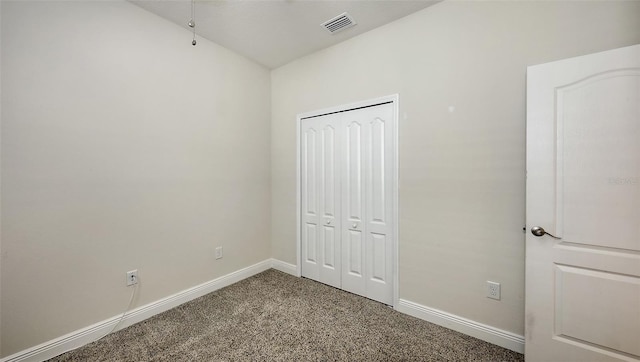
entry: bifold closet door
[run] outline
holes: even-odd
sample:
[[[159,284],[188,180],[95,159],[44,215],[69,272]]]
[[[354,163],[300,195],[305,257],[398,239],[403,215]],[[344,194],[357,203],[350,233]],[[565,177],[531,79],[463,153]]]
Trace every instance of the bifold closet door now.
[[[343,217],[342,240],[342,289],[388,304],[393,304],[393,190],[394,143],[393,106],[391,103],[341,113],[341,121],[343,138],[342,173],[342,203]]]
[[[341,284],[340,231],[341,227],[340,178],[340,145],[338,131],[339,120],[337,116],[328,115],[305,120],[301,125],[301,149],[302,167],[301,171],[302,241],[302,275],[329,285],[340,288]]]
[[[394,258],[393,221],[393,200],[395,149],[394,104],[385,104],[303,119],[300,126],[301,188],[301,260],[303,276],[388,304],[393,304],[393,262]]]

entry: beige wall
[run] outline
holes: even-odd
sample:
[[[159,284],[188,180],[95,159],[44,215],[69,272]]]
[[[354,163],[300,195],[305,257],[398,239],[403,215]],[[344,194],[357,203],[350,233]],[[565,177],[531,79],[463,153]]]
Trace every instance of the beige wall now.
[[[126,307],[131,289],[125,287],[125,271],[138,268],[141,282],[136,307],[270,258],[270,127],[270,71],[204,39],[192,48],[190,33],[127,2],[2,2],[2,170],[2,265],[2,352],[5,356],[117,315]],[[214,261],[214,246],[224,246],[224,259]]]
[[[280,68],[270,71],[202,39],[194,49],[189,32],[126,2],[1,2],[1,181],[0,317],[1,357],[119,314],[126,305],[131,289],[124,287],[124,272],[138,268],[141,281],[136,307],[271,257],[295,264],[295,114],[394,93],[400,93],[400,297],[520,334],[523,330],[524,212],[525,66],[640,42],[640,2],[470,2],[448,1]],[[503,300],[497,303],[484,297],[486,279],[502,282]],[[224,245],[225,258],[215,262],[212,249]]]
[[[446,1],[325,50],[295,61],[272,72],[272,199],[272,253],[276,259],[296,263],[296,132],[295,117],[299,113],[395,93],[400,93],[399,154],[399,290],[401,298],[519,334],[524,334],[524,254],[525,166],[525,78],[526,66],[633,44],[640,43],[640,2],[476,2]],[[496,301],[485,298],[485,284],[488,279],[502,283],[502,301]]]

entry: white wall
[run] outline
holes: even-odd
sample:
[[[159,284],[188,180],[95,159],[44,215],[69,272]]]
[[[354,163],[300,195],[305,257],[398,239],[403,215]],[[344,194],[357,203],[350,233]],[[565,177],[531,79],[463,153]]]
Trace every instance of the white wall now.
[[[524,334],[524,262],[525,158],[525,78],[527,66],[569,57],[640,43],[640,2],[476,2],[446,1],[330,48],[295,61],[272,72],[272,199],[272,245],[273,257],[294,264],[296,260],[296,133],[295,116],[299,113],[395,93],[400,93],[399,154],[399,297],[518,334]],[[496,301],[485,298],[485,284],[488,279],[502,283],[502,301]]]
[[[255,263],[270,258],[270,139],[270,71],[202,38],[193,48],[189,32],[127,2],[2,2],[2,129],[2,206],[2,314],[2,352],[5,356],[122,313],[132,289],[125,287],[125,271],[138,268],[141,282],[136,307]],[[224,259],[214,260],[214,246],[224,246]]]

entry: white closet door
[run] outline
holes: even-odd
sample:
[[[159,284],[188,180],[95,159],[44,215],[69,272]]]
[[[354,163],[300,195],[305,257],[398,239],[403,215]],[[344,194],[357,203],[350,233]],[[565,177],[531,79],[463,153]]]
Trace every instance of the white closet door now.
[[[301,131],[302,163],[301,188],[303,217],[302,234],[302,275],[339,288],[341,284],[340,277],[340,231],[341,217],[339,163],[340,154],[337,127],[337,118],[331,115],[307,119],[303,122]]]
[[[394,248],[393,200],[395,160],[395,145],[394,104],[387,103],[380,105],[302,119],[300,124],[301,192],[301,267],[303,276],[388,304],[393,304]]]
[[[393,181],[394,149],[393,104],[385,104],[341,113],[344,136],[343,143],[343,156],[342,201],[343,211],[342,256],[343,260],[342,289],[388,304],[393,304],[393,202]]]

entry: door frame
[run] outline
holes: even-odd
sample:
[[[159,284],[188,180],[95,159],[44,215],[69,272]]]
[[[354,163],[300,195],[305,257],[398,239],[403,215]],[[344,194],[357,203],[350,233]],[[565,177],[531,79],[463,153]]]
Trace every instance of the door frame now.
[[[296,116],[296,276],[301,277],[301,216],[302,212],[301,195],[301,148],[300,129],[301,121],[306,118],[320,116],[328,114],[342,112],[364,108],[390,102],[393,106],[393,113],[394,146],[393,151],[395,154],[393,158],[392,173],[392,198],[393,232],[392,230],[393,244],[393,253],[392,257],[393,263],[392,269],[393,293],[393,308],[397,309],[399,299],[398,290],[398,234],[398,183],[399,175],[398,170],[399,136],[398,132],[399,114],[399,94],[393,94],[387,96],[351,103],[335,106],[313,111],[301,113]]]

